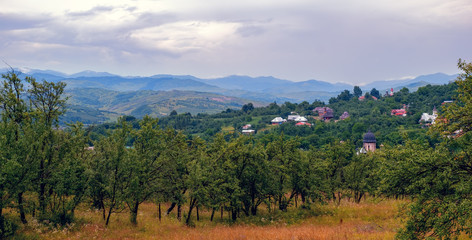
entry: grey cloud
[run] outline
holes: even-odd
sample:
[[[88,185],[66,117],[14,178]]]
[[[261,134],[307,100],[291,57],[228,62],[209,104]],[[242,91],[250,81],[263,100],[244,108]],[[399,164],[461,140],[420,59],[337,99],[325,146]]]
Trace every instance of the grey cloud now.
[[[107,6],[97,6],[87,11],[75,12],[70,12],[66,13],[67,16],[74,17],[85,17],[94,15],[105,12],[109,12],[115,9],[115,7]]]
[[[52,21],[54,19],[46,15],[29,16],[25,16],[20,14],[12,14],[0,13],[0,31],[10,30],[25,29],[34,28],[45,24]]]
[[[237,33],[243,37],[247,37],[260,35],[264,33],[267,30],[264,28],[259,26],[251,25],[243,25],[243,26],[237,29]]]

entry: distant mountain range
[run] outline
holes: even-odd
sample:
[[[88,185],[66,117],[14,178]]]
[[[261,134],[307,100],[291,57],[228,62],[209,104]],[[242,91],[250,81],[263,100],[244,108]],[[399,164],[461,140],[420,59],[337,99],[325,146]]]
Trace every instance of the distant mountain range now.
[[[287,101],[296,102],[321,100],[327,102],[329,98],[337,96],[343,90],[352,90],[354,86],[346,83],[332,83],[316,80],[310,80],[299,82],[290,81],[269,76],[265,77],[253,77],[236,75],[211,79],[203,79],[188,75],[169,75],[163,74],[146,77],[125,77],[105,72],[84,71],[70,75],[56,71],[21,68],[16,70],[40,80],[45,80],[55,82],[63,81],[67,84],[67,93],[70,97],[70,103],[76,107],[77,112],[93,112],[92,115],[97,115],[96,111],[103,111],[100,119],[104,120],[114,118],[109,116],[124,114],[131,114],[139,117],[148,114],[159,116],[167,115],[171,111],[198,113],[203,112],[214,112],[224,110],[228,108],[240,108],[244,103],[255,102],[260,105],[272,102],[282,103]],[[441,73],[424,75],[409,79],[377,81],[361,86],[364,92],[375,88],[383,93],[391,88],[397,91],[404,87],[414,91],[420,87],[430,84],[434,85],[445,84],[456,79],[458,75],[449,75]],[[0,69],[3,74],[10,69]]]

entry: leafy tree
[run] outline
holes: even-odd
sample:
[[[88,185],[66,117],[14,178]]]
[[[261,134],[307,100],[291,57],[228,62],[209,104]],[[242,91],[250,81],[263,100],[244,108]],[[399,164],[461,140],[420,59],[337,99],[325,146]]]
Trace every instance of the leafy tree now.
[[[463,71],[455,82],[458,86],[457,92],[458,94],[455,98],[453,103],[448,104],[444,110],[443,114],[439,117],[445,120],[440,120],[437,128],[441,131],[445,131],[444,134],[448,135],[458,131],[466,132],[470,132],[472,129],[472,63],[467,63],[459,59],[458,67]]]
[[[372,88],[370,92],[370,95],[379,99],[380,97],[380,93],[376,88]]]
[[[108,225],[112,214],[123,209],[126,198],[126,192],[129,182],[129,168],[131,165],[130,158],[130,154],[127,148],[126,143],[130,136],[131,130],[129,124],[121,118],[119,121],[120,127],[115,130],[110,136],[102,139],[94,144],[96,153],[91,164],[91,170],[90,193],[94,203],[97,207],[103,210],[103,216],[106,225]]]
[[[362,96],[362,91],[360,87],[358,86],[354,86],[353,93],[353,95],[357,98],[361,96]]]
[[[83,129],[82,123],[80,124],[70,126],[70,131],[66,132],[60,132],[57,141],[61,143],[58,152],[57,161],[55,161],[56,166],[50,177],[49,183],[52,187],[53,191],[49,203],[51,214],[48,218],[53,222],[63,225],[70,223],[74,220],[75,209],[82,201],[86,196],[89,180],[89,173],[87,167],[87,163],[92,153],[86,149],[88,138]]]
[[[246,113],[253,111],[251,110],[254,110],[254,105],[252,103],[249,103],[244,105],[243,104],[242,111]]]
[[[9,171],[3,173],[5,183],[0,185],[7,196],[5,199],[7,204],[12,194],[16,194],[21,222],[26,223],[26,219],[23,204],[23,195],[31,183],[31,179],[32,171],[31,167],[33,163],[31,156],[30,148],[35,138],[30,137],[36,134],[32,130],[32,122],[30,116],[30,112],[24,99],[26,93],[23,82],[19,77],[17,72],[12,70],[6,74],[2,74],[3,82],[3,86],[0,90],[0,94],[2,125],[1,132],[5,142],[2,146],[3,150],[2,158],[4,162],[5,168]],[[1,209],[0,210],[0,218],[2,218]],[[4,204],[1,204],[0,208],[3,208]]]
[[[159,184],[159,178],[162,177],[161,171],[163,171],[165,162],[160,156],[164,149],[164,144],[162,140],[162,134],[158,127],[158,120],[147,116],[146,115],[140,123],[140,128],[133,137],[135,138],[133,148],[128,150],[131,162],[129,163],[128,170],[129,168],[128,178],[129,184],[125,193],[125,199],[130,212],[130,222],[135,225],[137,224],[137,218],[139,206],[142,203],[147,200],[157,192],[161,186]]]
[[[326,175],[329,186],[329,193],[332,197],[339,204],[341,200],[343,191],[347,187],[345,186],[346,182],[345,169],[350,163],[353,156],[353,146],[348,142],[342,142],[336,141],[331,143],[323,148],[321,153],[327,167],[326,171]]]
[[[347,90],[344,90],[344,91],[340,93],[337,97],[338,100],[346,101],[350,101],[348,100],[352,99],[353,95]]]
[[[472,64],[459,61],[458,67],[464,71],[458,81],[458,95],[455,103],[445,109],[440,117],[447,118],[436,128],[441,133],[450,134],[451,131],[461,131],[461,134],[451,138],[447,137],[438,145],[431,147],[426,143],[409,144],[406,148],[407,154],[402,154],[395,164],[391,164],[392,168],[385,181],[397,188],[396,192],[402,192],[414,197],[414,201],[407,212],[408,220],[405,226],[399,233],[398,238],[413,239],[436,238],[445,239],[456,238],[462,234],[472,237],[472,201],[471,197],[472,189],[471,184],[472,180],[471,167],[472,137],[470,129],[470,117],[472,113],[470,106],[470,91],[472,84],[471,70]]]

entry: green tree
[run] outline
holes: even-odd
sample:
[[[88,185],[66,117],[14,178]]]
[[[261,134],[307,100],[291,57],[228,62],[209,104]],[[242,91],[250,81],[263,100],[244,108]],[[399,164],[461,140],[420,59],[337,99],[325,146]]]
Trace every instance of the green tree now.
[[[370,92],[370,95],[379,99],[380,97],[380,93],[376,88],[372,88]]]
[[[472,84],[472,65],[459,60],[458,66],[463,72],[458,80],[458,94],[454,104],[446,108],[440,117],[445,118],[441,124],[434,128],[432,134],[436,130],[446,135],[442,142],[433,147],[426,143],[421,143],[408,144],[404,149],[396,150],[396,152],[408,152],[404,154],[390,154],[390,156],[402,156],[390,164],[390,159],[385,160],[389,166],[385,183],[393,186],[394,192],[407,194],[415,198],[407,213],[408,219],[404,228],[399,231],[398,237],[404,239],[417,239],[434,238],[445,239],[458,238],[462,233],[472,238],[472,184],[471,156],[472,148],[472,136],[470,127],[472,112],[470,105]],[[460,134],[450,138],[450,132],[460,131]]]
[[[158,127],[158,120],[147,116],[146,115],[140,123],[140,128],[134,135],[135,140],[132,148],[128,150],[130,159],[129,166],[126,168],[129,170],[128,177],[128,187],[126,188],[125,197],[127,205],[130,211],[130,222],[135,225],[137,224],[137,218],[139,205],[153,196],[160,189],[159,178],[163,176],[161,173],[165,167],[165,163],[160,156],[164,149],[164,144],[162,140],[162,133]]]
[[[357,98],[361,96],[362,96],[362,91],[360,87],[358,86],[354,86],[353,93],[353,95]]]
[[[337,97],[338,100],[347,101],[348,101],[353,98],[353,96],[348,90],[344,90],[344,91],[340,93]],[[330,103],[331,105],[331,101],[330,99]]]
[[[95,206],[103,210],[103,217],[108,226],[112,213],[123,210],[126,198],[126,192],[129,181],[129,168],[131,164],[130,159],[130,154],[127,148],[126,143],[130,137],[131,131],[129,124],[121,118],[117,129],[108,137],[101,139],[94,144],[94,149],[95,153],[91,165],[90,195]]]

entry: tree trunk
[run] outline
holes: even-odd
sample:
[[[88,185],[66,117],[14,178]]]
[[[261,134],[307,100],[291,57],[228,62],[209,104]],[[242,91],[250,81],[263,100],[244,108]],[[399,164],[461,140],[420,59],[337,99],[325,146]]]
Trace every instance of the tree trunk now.
[[[215,212],[215,208],[212,208],[212,211],[210,221],[213,221],[214,216]]]
[[[106,218],[106,209],[103,201],[101,201],[102,215],[104,222]]]
[[[220,216],[221,220],[223,220],[224,210],[224,206],[222,206],[220,207],[221,213],[221,218]]]
[[[188,214],[186,220],[186,225],[189,225],[192,211],[195,206],[196,200],[196,198],[194,198],[190,200],[190,202]]]
[[[111,215],[114,207],[114,204],[112,204],[109,209],[107,218],[106,219],[106,224],[104,225],[108,226]]]
[[[234,222],[237,218],[237,215],[238,211],[234,208],[232,208],[231,213],[231,218]]]
[[[180,222],[181,220],[181,213],[182,211],[181,206],[182,205],[178,204],[177,209],[177,218]]]
[[[200,221],[199,212],[199,207],[197,204],[196,208],[197,220],[198,221]]]
[[[5,233],[4,225],[4,221],[2,213],[3,211],[3,206],[4,205],[0,204],[0,239],[3,239],[4,236],[3,235],[4,231]]]
[[[158,206],[158,216],[160,222],[161,220],[161,203],[159,203]]]
[[[18,202],[21,222],[24,224],[28,223],[27,222],[25,215],[23,203],[23,192],[19,192],[17,198],[18,196]]]
[[[133,207],[130,212],[130,221],[133,225],[137,225],[137,217],[139,205],[139,203],[140,202],[136,201],[133,206]]]
[[[45,188],[46,186],[44,176],[44,160],[42,159],[40,160],[39,179],[40,184],[39,195],[39,202],[40,216],[44,216],[45,214],[46,207],[45,196]]]
[[[175,208],[176,204],[175,202],[172,202],[170,207],[167,209],[166,214],[167,215],[169,215],[174,208]]]

